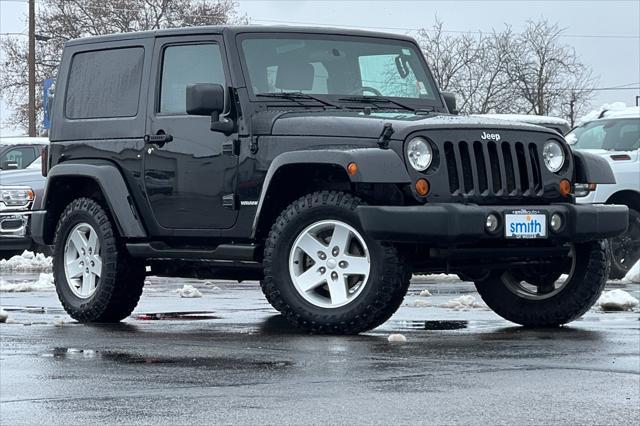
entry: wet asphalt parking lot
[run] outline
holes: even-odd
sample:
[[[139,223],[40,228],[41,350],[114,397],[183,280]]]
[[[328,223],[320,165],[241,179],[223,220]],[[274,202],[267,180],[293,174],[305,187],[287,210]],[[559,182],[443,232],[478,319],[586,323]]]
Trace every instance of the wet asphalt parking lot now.
[[[455,281],[440,283],[438,277],[415,277],[404,306],[384,325],[361,336],[310,336],[290,328],[265,301],[256,283],[211,282],[152,278],[133,316],[119,325],[83,325],[73,322],[61,309],[54,291],[0,294],[2,304],[9,312],[9,323],[0,325],[0,423],[5,424],[202,424],[406,424],[410,423],[453,424],[636,424],[640,415],[640,324],[638,312],[603,313],[594,310],[569,326],[552,330],[529,330],[514,325],[479,307],[461,311],[439,306],[464,293],[478,297],[471,284]],[[174,291],[185,283],[193,284],[203,293],[203,298],[182,299]],[[405,344],[388,343],[389,333],[402,333],[408,338]],[[623,286],[630,293],[640,298],[640,284]],[[4,280],[34,279],[19,274]],[[426,288],[433,294],[429,298],[417,295]]]

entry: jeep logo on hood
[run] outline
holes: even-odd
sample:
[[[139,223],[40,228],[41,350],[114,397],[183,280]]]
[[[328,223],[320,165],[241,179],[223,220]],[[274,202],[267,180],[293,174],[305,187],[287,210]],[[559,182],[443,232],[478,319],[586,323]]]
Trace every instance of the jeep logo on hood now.
[[[481,136],[481,139],[484,140],[489,140],[498,141],[502,138],[501,137],[499,133],[491,133],[483,132]]]

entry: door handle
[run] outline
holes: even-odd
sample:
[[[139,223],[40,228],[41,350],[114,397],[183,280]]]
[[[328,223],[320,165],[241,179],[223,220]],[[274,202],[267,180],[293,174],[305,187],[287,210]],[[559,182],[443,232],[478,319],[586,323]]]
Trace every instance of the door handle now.
[[[148,134],[144,136],[144,142],[148,144],[153,144],[161,147],[165,144],[171,142],[173,139],[172,135],[164,133],[164,131],[160,130],[154,135]]]

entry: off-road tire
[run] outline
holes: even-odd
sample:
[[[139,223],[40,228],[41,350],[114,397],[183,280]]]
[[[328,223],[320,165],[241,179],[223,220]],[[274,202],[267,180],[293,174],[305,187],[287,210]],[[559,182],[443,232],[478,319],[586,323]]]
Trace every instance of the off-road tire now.
[[[631,268],[639,259],[633,259],[625,265],[620,264],[620,263],[615,257],[613,251],[612,239],[609,239],[609,245],[610,249],[609,251],[611,268],[609,276],[612,279],[620,279],[624,278]],[[632,208],[629,208],[629,218],[630,228],[634,222],[635,226],[639,226],[640,222],[640,212]],[[629,229],[625,232],[630,233],[632,229]],[[620,238],[624,236],[620,236],[616,238]]]
[[[119,240],[110,217],[99,203],[90,198],[78,198],[71,202],[65,209],[59,219],[55,233],[53,271],[57,294],[66,312],[73,318],[82,323],[95,322],[118,322],[130,315],[140,299],[144,283],[145,271],[144,264],[129,257]],[[95,292],[87,299],[76,297],[68,286],[64,268],[64,248],[67,236],[74,226],[82,222],[89,223],[98,233],[100,242],[103,267],[101,276]]]
[[[297,327],[313,333],[332,334],[356,334],[376,327],[388,320],[401,304],[408,289],[411,274],[398,252],[393,246],[373,240],[362,231],[356,212],[356,207],[363,203],[360,199],[347,193],[332,191],[322,191],[305,195],[288,206],[275,221],[265,243],[264,256],[264,278],[261,282],[261,288],[270,304],[277,310],[291,323]],[[288,261],[291,246],[297,235],[306,227],[315,222],[329,219],[341,220],[354,227],[363,237],[368,247],[371,261],[371,272],[367,284],[358,297],[346,306],[334,308],[320,308],[303,299],[295,289],[290,277]]]
[[[560,292],[546,299],[538,300],[527,299],[511,291],[503,282],[504,271],[493,271],[487,279],[475,283],[477,290],[484,301],[495,313],[508,320],[524,326],[535,327],[554,327],[568,323],[580,317],[592,307],[604,289],[608,273],[608,265],[605,241],[596,241],[575,245],[576,264],[573,276]]]

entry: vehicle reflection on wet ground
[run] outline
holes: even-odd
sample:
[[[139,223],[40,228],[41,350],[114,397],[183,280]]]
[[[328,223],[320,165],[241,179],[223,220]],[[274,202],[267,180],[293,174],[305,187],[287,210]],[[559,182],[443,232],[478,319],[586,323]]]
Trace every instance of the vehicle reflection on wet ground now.
[[[54,291],[2,294],[2,305],[8,309],[11,323],[0,325],[2,348],[0,356],[0,415],[3,424],[44,423],[48,424],[109,423],[139,424],[230,423],[328,424],[452,423],[634,423],[640,414],[640,320],[637,312],[604,313],[593,310],[580,320],[559,329],[526,329],[505,321],[483,308],[446,309],[439,306],[463,294],[478,298],[471,284],[454,281],[439,285],[428,277],[416,277],[403,307],[384,325],[360,336],[312,336],[293,328],[267,304],[255,283],[212,282],[151,278],[138,309],[122,324],[80,325],[62,313]],[[186,284],[195,285],[204,297],[184,300],[174,291]],[[389,333],[402,333],[408,338],[405,344],[388,343]],[[639,285],[613,284],[639,297]],[[428,290],[433,296],[419,297],[421,290]],[[415,304],[417,300],[429,302],[430,306]]]

